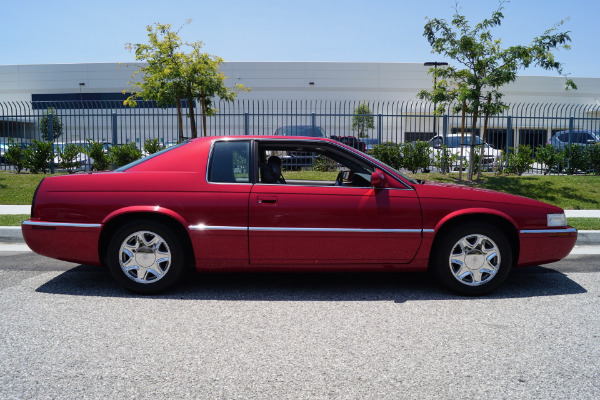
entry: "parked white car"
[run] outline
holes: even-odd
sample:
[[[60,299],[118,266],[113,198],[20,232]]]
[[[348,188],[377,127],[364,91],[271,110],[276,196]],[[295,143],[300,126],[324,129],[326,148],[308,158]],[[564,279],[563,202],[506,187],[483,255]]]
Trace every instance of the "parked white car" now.
[[[448,134],[445,138],[440,135],[433,137],[429,142],[433,149],[432,156],[434,160],[440,156],[444,144],[450,153],[457,155],[457,160],[450,166],[449,171],[459,170],[461,149],[461,134]],[[480,151],[480,146],[484,145],[484,155],[482,161],[482,170],[491,170],[497,166],[501,156],[501,151],[494,148],[483,141],[480,137],[476,136],[475,139],[476,151]],[[470,161],[470,152],[471,134],[465,134],[462,145],[463,151],[463,169],[467,166]]]

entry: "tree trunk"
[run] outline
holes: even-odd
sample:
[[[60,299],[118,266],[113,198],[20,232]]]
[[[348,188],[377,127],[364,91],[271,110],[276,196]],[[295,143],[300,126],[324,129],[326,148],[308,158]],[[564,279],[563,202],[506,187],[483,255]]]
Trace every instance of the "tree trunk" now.
[[[181,100],[178,96],[177,101],[177,110],[178,114],[179,130],[179,142],[183,142],[184,138],[183,132],[182,117],[181,104]]]
[[[484,158],[485,145],[487,137],[487,131],[489,116],[489,111],[486,111],[485,115],[484,122],[484,128],[482,136],[482,145],[480,150],[480,154],[478,164],[477,177],[477,181],[480,181],[481,176],[482,164],[483,156]],[[489,110],[489,108],[491,101],[491,94],[488,94],[487,105],[487,106],[486,110]]]
[[[471,181],[473,180],[474,163],[475,145],[475,139],[477,123],[478,115],[478,109],[475,109],[472,118],[472,123],[471,142],[469,152],[470,155],[468,173],[468,180]]]
[[[465,130],[466,110],[466,101],[463,101],[462,108],[462,123],[461,134],[460,149],[459,170],[459,181],[462,181],[463,158],[463,147]]]
[[[194,108],[193,104],[194,100],[189,98],[188,99],[188,106],[190,118],[192,137],[193,138],[197,138],[197,129],[194,112]]]
[[[206,109],[205,94],[203,88],[201,91],[201,99],[202,113],[203,131],[203,135],[206,136],[207,136],[206,116]]]

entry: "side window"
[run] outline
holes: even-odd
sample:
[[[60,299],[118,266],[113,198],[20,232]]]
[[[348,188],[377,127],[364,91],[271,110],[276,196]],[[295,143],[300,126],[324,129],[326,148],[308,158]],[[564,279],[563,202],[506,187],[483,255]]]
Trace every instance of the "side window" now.
[[[250,183],[249,170],[249,142],[245,141],[222,141],[215,143],[212,151],[212,155],[209,168],[209,182],[234,183]]]
[[[273,144],[259,150],[258,166],[260,183],[313,186],[341,186],[370,187],[370,175],[372,170],[350,158],[345,157],[342,153],[335,153],[322,148],[304,145],[285,148],[279,148]]]

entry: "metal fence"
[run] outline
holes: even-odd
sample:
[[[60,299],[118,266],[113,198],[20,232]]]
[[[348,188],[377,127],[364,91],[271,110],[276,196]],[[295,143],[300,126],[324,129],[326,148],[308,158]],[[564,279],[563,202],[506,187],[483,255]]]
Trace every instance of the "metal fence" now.
[[[433,115],[433,103],[418,101],[374,101],[241,100],[233,102],[216,102],[217,114],[207,118],[206,128],[208,136],[225,135],[270,135],[283,126],[307,125],[321,128],[327,136],[358,136],[360,132],[352,127],[356,107],[366,103],[372,114],[372,123],[364,132],[369,142],[388,142],[401,143],[418,140],[429,140],[438,135],[445,136],[461,131],[461,116],[448,113],[442,116]],[[176,107],[161,108],[150,102],[143,102],[136,108],[125,107],[120,100],[110,101],[76,101],[54,102],[32,101],[0,102],[0,146],[9,142],[9,138],[24,145],[41,138],[40,121],[50,108],[62,123],[62,135],[55,141],[60,143],[81,142],[89,139],[117,144],[135,143],[141,150],[148,139],[155,139],[164,144],[180,140],[180,125]],[[490,118],[487,133],[487,141],[493,148],[506,151],[520,144],[530,145],[533,149],[548,142],[557,131],[583,129],[600,130],[600,105],[548,104],[519,103],[510,105],[504,113]],[[185,138],[192,137],[188,105],[184,104],[181,130]],[[194,104],[199,137],[203,132],[200,108]],[[481,136],[483,128],[483,118],[479,118],[477,134]],[[467,116],[467,127],[470,132],[470,116]],[[9,168],[5,163],[0,168]]]

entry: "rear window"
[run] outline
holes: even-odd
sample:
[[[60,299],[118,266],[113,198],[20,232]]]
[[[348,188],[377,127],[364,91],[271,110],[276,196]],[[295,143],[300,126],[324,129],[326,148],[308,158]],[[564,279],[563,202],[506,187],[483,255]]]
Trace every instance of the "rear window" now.
[[[212,182],[221,183],[250,183],[249,168],[249,151],[250,143],[247,141],[221,141],[214,144],[210,161],[208,181]]]

